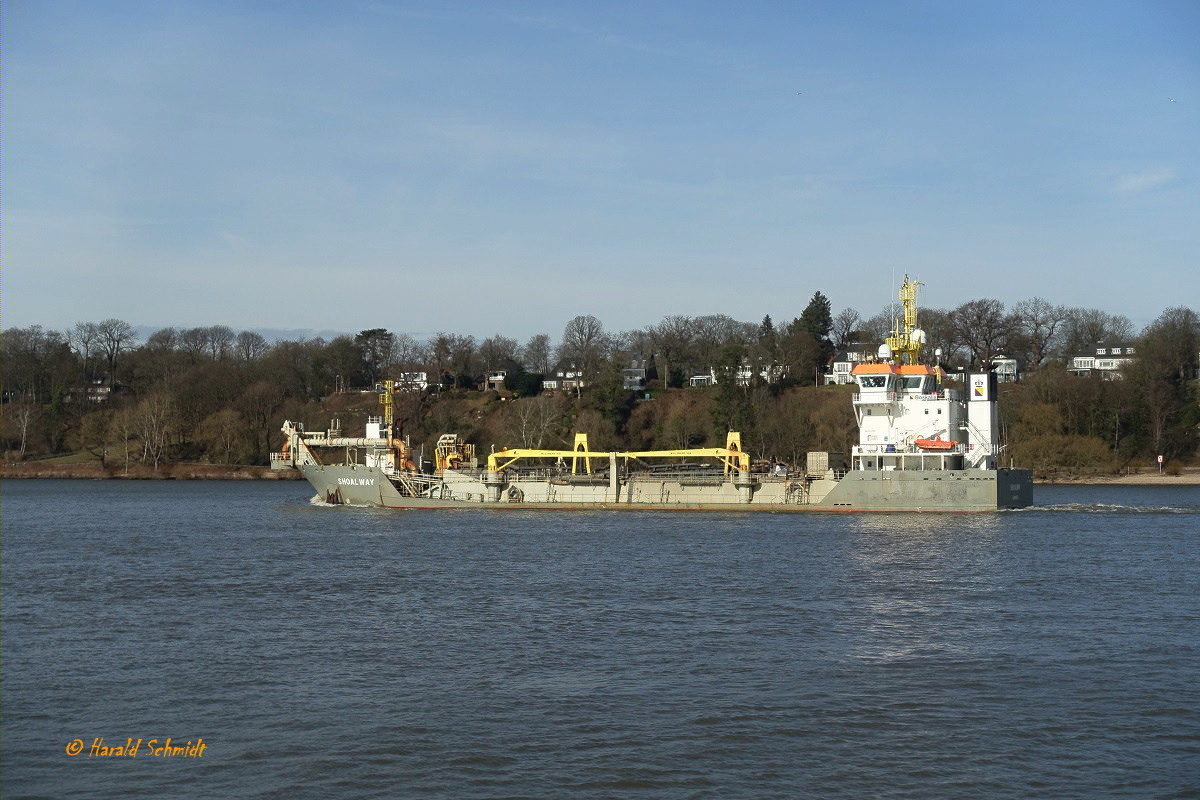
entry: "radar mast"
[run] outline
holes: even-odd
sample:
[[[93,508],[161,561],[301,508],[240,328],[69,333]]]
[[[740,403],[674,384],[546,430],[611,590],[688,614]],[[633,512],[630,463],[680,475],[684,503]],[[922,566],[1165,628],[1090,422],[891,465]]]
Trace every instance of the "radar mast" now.
[[[892,353],[892,358],[901,363],[917,364],[920,360],[926,336],[924,331],[917,327],[917,307],[916,303],[917,289],[924,284],[910,280],[906,273],[902,286],[899,291],[899,297],[903,306],[903,321],[894,318],[892,335],[886,338],[886,342]]]

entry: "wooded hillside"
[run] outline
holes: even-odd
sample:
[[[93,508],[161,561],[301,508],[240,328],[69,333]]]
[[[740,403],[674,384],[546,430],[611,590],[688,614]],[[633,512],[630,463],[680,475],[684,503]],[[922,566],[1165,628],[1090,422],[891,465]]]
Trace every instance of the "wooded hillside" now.
[[[424,342],[379,328],[337,338],[270,342],[254,331],[235,332],[226,326],[159,330],[140,342],[129,324],[119,320],[77,324],[65,333],[32,327],[7,329],[1,336],[5,462],[80,454],[115,470],[174,462],[262,465],[280,444],[279,428],[285,418],[322,430],[337,416],[344,431],[355,431],[378,410],[375,385],[382,380],[423,371],[429,385],[424,391],[396,392],[396,411],[413,443],[430,451],[438,435],[457,431],[485,451],[492,446],[567,447],[575,430],[587,432],[594,448],[658,449],[720,445],[727,430],[739,430],[753,456],[798,462],[808,450],[848,450],[857,437],[849,387],[815,386],[834,350],[855,341],[879,342],[892,323],[889,310],[864,321],[853,308],[831,315],[829,301],[818,291],[802,314],[787,324],[738,322],[725,316],[670,317],[644,329],[609,335],[594,316],[570,320],[557,347],[547,334],[532,337],[524,346],[501,334],[479,342],[461,334],[441,333]],[[1013,461],[1046,476],[1104,473],[1144,465],[1163,453],[1169,466],[1195,461],[1200,431],[1200,318],[1189,308],[1173,307],[1135,336],[1127,319],[1085,309],[1065,309],[1034,298],[1007,311],[997,301],[977,300],[948,311],[922,309],[920,323],[946,367],[978,367],[1001,353],[1020,359],[1024,379],[1002,387],[1002,433]],[[1073,353],[1099,339],[1135,341],[1137,356],[1116,381],[1070,374],[1065,367]],[[652,358],[658,377],[638,391],[625,390],[622,373],[632,353]],[[571,392],[542,393],[542,379],[567,363],[584,385]],[[506,370],[505,391],[479,391],[486,377],[498,370]],[[715,386],[689,387],[689,375],[715,375]],[[783,376],[768,383],[760,374],[774,370]],[[739,370],[754,377],[738,386]]]

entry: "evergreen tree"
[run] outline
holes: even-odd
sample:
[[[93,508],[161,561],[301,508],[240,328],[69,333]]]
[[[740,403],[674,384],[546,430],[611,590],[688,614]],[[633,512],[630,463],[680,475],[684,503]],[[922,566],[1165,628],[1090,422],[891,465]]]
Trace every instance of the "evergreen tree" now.
[[[789,339],[799,342],[806,340],[799,334],[806,334],[818,346],[803,357],[791,364],[797,378],[806,382],[815,371],[821,373],[835,350],[829,336],[832,326],[831,302],[818,290],[799,318],[793,320],[787,331]],[[798,349],[793,345],[792,350]]]
[[[801,328],[809,333],[819,342],[828,342],[832,324],[831,304],[828,298],[819,291],[817,291],[801,315],[798,321]]]
[[[770,314],[765,315],[759,327],[757,338],[762,352],[770,362],[774,362],[778,357],[778,344],[776,331]]]

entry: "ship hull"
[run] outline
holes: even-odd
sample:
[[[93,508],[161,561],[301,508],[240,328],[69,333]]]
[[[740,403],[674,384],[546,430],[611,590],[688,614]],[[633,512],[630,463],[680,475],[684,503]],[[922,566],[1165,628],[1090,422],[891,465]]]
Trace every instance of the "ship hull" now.
[[[308,465],[298,467],[315,489],[319,499],[332,503],[409,510],[475,509],[512,510],[586,510],[772,512],[985,512],[1026,507],[1032,504],[1032,473],[1027,470],[965,470],[855,471],[806,479],[757,476],[746,482],[729,479],[698,481],[636,477],[615,482],[574,484],[563,479],[514,480],[488,484],[482,476],[447,471],[441,480],[418,496],[409,496],[379,468],[357,465]]]

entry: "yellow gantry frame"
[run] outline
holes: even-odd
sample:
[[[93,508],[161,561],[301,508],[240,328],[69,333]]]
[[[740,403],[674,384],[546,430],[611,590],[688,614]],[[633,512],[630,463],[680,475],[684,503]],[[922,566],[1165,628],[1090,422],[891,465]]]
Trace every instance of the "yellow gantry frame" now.
[[[578,474],[578,460],[582,458],[585,462],[585,470],[590,473],[590,461],[593,457],[608,460],[615,458],[678,458],[701,457],[718,459],[724,466],[726,476],[733,471],[750,472],[750,459],[748,454],[740,450],[740,433],[730,432],[727,438],[727,445],[723,448],[714,448],[621,452],[600,452],[588,451],[586,434],[576,434],[575,450],[507,449],[488,455],[488,472],[497,472],[510,466],[518,460],[534,458],[572,459],[572,474]]]

